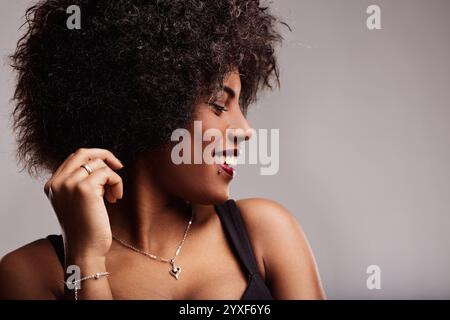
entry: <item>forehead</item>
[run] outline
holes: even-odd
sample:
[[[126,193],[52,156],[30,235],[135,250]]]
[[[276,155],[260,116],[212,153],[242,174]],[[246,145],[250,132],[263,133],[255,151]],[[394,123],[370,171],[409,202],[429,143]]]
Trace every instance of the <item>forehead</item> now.
[[[225,76],[224,81],[224,86],[226,86],[233,90],[238,95],[241,89],[241,84],[240,75],[238,71],[232,71]]]

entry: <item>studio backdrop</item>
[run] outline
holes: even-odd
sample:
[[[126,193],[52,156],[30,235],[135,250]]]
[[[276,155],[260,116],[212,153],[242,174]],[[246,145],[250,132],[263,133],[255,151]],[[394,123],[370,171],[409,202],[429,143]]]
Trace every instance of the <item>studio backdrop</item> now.
[[[327,297],[333,299],[450,299],[450,293],[450,58],[450,0],[278,0],[271,3],[273,11],[293,29],[281,28],[285,41],[279,51],[282,87],[278,91],[264,93],[256,104],[250,108],[248,118],[253,128],[278,129],[279,158],[273,174],[261,174],[261,164],[244,164],[232,185],[232,198],[265,197],[281,203],[295,215],[307,235],[314,253]],[[42,189],[47,177],[33,180],[17,166],[10,117],[15,79],[7,58],[13,51],[22,32],[19,28],[23,23],[25,9],[33,3],[28,0],[2,0],[0,4],[0,53],[2,58],[0,84],[0,256],[29,242],[59,231],[59,224]]]

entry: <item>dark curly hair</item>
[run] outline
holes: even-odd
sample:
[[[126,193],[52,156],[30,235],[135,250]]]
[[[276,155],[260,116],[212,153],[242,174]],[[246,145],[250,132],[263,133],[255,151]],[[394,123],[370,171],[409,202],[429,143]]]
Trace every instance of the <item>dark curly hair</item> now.
[[[240,101],[244,114],[249,105],[255,101],[259,89],[279,85],[279,74],[274,47],[283,39],[276,27],[281,22],[256,0],[44,0],[30,7],[26,13],[26,33],[18,42],[11,65],[18,73],[17,86],[14,94],[13,127],[18,144],[17,159],[30,174],[38,174],[43,170],[55,170],[66,157],[80,147],[95,147],[108,149],[126,164],[131,162],[139,152],[159,146],[168,141],[173,130],[183,126],[192,118],[194,101],[200,96],[213,93],[221,87],[226,74],[236,67],[241,75],[242,88]],[[70,5],[78,5],[81,10],[81,29],[70,30],[66,25],[69,15],[66,11]]]

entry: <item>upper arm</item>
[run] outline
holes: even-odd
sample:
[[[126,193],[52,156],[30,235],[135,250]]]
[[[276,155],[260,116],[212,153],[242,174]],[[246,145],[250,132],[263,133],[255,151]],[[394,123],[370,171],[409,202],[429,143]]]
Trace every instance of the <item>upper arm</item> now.
[[[59,276],[62,271],[56,270],[52,263],[55,258],[51,256],[51,252],[47,240],[42,239],[36,241],[7,254],[0,261],[0,299],[18,299],[22,300],[33,299],[55,299],[54,288],[54,280],[55,276]]]
[[[326,297],[322,287],[318,270],[312,251],[305,234],[296,218],[285,208],[276,202],[264,199],[246,199],[237,201],[256,253],[260,253],[262,256],[266,281],[270,288],[273,296],[277,299],[322,299]]]

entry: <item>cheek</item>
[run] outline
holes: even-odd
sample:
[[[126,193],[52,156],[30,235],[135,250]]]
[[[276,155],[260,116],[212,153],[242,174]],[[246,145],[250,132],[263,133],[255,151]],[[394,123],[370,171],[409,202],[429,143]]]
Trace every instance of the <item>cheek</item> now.
[[[222,175],[217,174],[218,169],[216,165],[200,164],[188,164],[176,165],[172,164],[165,175],[166,182],[169,186],[169,192],[175,195],[195,203],[202,204],[206,204],[221,203],[227,200],[229,196],[229,180]]]
[[[219,167],[215,164],[185,164],[175,165],[170,158],[171,151],[165,150],[163,165],[160,165],[158,172],[160,182],[163,184],[168,193],[192,202],[200,204],[212,204],[225,202],[229,197],[229,187],[230,179],[222,174],[217,173]],[[218,120],[217,116],[208,110],[208,114],[200,112],[200,116],[197,117],[197,121],[202,121],[202,127],[200,141],[202,151],[201,155],[206,147],[211,144],[211,141],[203,141],[202,137],[208,128],[213,128],[222,131],[219,125],[223,125]],[[191,163],[194,159],[194,147],[195,146],[193,125],[188,128],[191,135]]]

